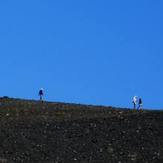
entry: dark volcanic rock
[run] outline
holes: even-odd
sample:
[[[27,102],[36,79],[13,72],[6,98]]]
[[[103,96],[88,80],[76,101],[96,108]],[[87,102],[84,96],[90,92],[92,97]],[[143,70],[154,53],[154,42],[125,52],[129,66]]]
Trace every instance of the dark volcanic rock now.
[[[126,163],[156,163],[163,162],[163,112],[159,111],[143,111],[121,110],[104,107],[97,107],[80,105],[56,103],[41,103],[34,101],[27,101],[4,98],[0,100],[1,105],[0,108],[0,162],[70,162],[89,162]]]

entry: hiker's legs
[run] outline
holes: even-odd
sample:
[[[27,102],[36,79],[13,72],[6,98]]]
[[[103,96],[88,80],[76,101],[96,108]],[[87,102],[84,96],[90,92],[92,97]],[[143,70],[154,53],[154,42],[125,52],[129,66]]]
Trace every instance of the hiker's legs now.
[[[142,104],[140,104],[139,110],[142,110]]]
[[[44,100],[43,99],[43,96],[41,94],[40,96],[40,101]]]
[[[136,108],[136,104],[134,103],[133,102],[134,106],[134,111]]]
[[[142,110],[142,104],[139,104],[138,108],[136,109],[141,110]]]

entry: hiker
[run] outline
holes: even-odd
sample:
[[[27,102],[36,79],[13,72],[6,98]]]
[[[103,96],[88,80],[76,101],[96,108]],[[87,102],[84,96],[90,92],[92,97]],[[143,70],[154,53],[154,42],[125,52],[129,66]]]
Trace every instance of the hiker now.
[[[39,91],[40,101],[44,102],[43,101],[44,89],[42,87]]]
[[[138,110],[142,110],[142,104],[143,106],[142,98],[140,96],[138,103]]]
[[[132,101],[134,105],[134,109],[136,109],[137,101],[137,96],[134,96],[133,99],[133,101]]]

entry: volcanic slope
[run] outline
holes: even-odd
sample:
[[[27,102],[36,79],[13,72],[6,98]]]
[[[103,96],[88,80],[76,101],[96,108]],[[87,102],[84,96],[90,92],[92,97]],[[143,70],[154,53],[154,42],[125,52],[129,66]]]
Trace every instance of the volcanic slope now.
[[[12,99],[7,97],[5,98],[0,98],[0,162],[18,163],[21,162],[33,162],[56,163],[63,162],[101,163],[149,163],[156,163],[163,162],[163,111],[149,111],[145,110],[141,111],[137,111],[126,109],[108,107],[60,103],[46,102],[42,103],[38,101],[17,99]]]

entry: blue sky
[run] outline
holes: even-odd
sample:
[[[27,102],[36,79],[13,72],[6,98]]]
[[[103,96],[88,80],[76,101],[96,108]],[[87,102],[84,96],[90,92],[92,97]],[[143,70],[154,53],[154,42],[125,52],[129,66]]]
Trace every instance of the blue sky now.
[[[163,109],[163,66],[162,62],[163,58],[163,9],[163,1],[159,0],[155,1],[151,0],[116,0],[112,1],[104,0],[33,0],[24,1],[20,0],[6,0],[0,2],[0,73],[1,77],[0,92],[0,96],[5,96],[32,99],[38,99],[38,88],[43,87],[46,92],[46,100],[52,101],[69,102],[127,107],[132,107],[131,100],[133,95],[141,96],[143,100],[145,108],[159,109]]]

